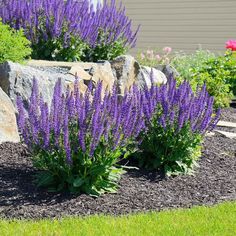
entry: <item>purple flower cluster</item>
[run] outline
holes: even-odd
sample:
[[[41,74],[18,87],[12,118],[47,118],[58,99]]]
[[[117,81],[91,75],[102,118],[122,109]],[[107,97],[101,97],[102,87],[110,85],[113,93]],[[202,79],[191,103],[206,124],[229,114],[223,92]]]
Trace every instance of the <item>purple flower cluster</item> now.
[[[22,100],[18,98],[17,102],[19,114],[18,117],[18,125],[24,140],[28,146],[32,148],[36,147],[45,150],[49,152],[57,150],[63,151],[69,164],[73,163],[73,156],[80,152],[89,157],[96,155],[98,148],[102,147],[102,153],[112,152],[118,149],[126,148],[130,141],[134,143],[140,132],[145,126],[144,118],[142,113],[141,94],[139,90],[135,87],[131,90],[126,92],[124,97],[119,97],[115,85],[112,92],[106,91],[104,95],[102,92],[102,82],[98,82],[96,89],[93,91],[89,86],[85,94],[81,94],[79,90],[77,81],[75,82],[73,91],[67,90],[66,95],[62,94],[62,87],[60,79],[56,84],[54,89],[54,93],[50,109],[39,94],[37,82],[38,81],[34,80],[33,89],[29,105],[27,112],[24,108]]]
[[[220,110],[218,110],[215,115],[213,109],[213,104],[214,98],[209,95],[206,89],[206,85],[198,89],[196,93],[193,92],[189,83],[185,81],[178,87],[177,87],[175,78],[169,78],[168,83],[159,87],[157,86],[152,86],[150,89],[146,88],[144,92],[143,105],[143,111],[148,122],[153,118],[158,117],[158,124],[165,129],[167,126],[175,128],[177,132],[181,130],[185,124],[189,124],[191,128],[192,132],[202,134],[214,128],[218,121],[220,116]]]
[[[119,8],[117,8],[115,0],[112,0],[110,4],[106,0],[102,6],[99,6],[95,12],[93,7],[88,0],[79,1],[77,0],[29,0],[2,0],[0,3],[0,17],[4,23],[8,23],[15,29],[23,28],[27,37],[33,44],[37,44],[39,40],[47,41],[48,39],[53,40],[64,36],[64,43],[67,47],[70,46],[70,40],[71,36],[77,36],[92,47],[95,47],[101,40],[103,37],[103,43],[110,44],[118,40],[122,40],[125,48],[127,46],[134,47],[136,43],[138,28],[134,33],[131,28],[131,21],[125,14],[125,9],[121,3]]]
[[[141,90],[134,86],[121,97],[118,96],[116,85],[111,93],[107,91],[102,97],[102,82],[98,83],[94,92],[89,86],[85,94],[80,93],[77,82],[75,82],[74,91],[67,90],[66,95],[62,94],[62,88],[60,80],[56,83],[50,110],[39,94],[37,82],[38,81],[34,80],[33,88],[28,111],[25,111],[22,101],[18,98],[17,103],[19,112],[18,121],[18,125],[24,140],[31,147],[37,145],[44,149],[49,150],[55,148],[64,148],[68,163],[72,162],[71,154],[78,151],[78,149],[89,156],[93,156],[97,148],[101,143],[111,151],[126,146],[130,139],[135,140],[144,129],[148,130],[149,124],[156,116],[158,124],[165,129],[167,126],[175,128],[177,133],[187,124],[189,124],[193,133],[198,133],[202,134],[214,128],[219,119],[219,111],[214,116],[213,107],[213,98],[208,95],[205,85],[194,94],[188,82],[183,82],[178,88],[174,79],[170,78],[167,84],[159,87],[154,85],[149,89]]]

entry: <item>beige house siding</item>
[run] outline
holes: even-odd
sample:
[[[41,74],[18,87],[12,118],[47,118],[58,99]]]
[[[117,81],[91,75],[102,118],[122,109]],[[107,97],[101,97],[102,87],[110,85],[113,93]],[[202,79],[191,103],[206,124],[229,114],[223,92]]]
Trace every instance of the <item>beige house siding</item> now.
[[[225,41],[229,39],[236,39],[236,0],[154,0],[122,0],[123,4],[125,5],[127,14],[133,21],[134,29],[139,24],[141,24],[139,35],[136,48],[131,50],[131,54],[136,54],[140,50],[144,50],[148,48],[161,48],[165,46],[170,46],[176,51],[182,50],[188,53],[200,48],[207,49],[217,52],[224,52]]]

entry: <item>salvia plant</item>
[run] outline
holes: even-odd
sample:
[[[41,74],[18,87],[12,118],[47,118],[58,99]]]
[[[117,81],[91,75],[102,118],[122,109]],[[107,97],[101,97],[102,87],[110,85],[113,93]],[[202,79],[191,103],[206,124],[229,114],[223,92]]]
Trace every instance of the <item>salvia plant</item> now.
[[[134,47],[136,42],[138,29],[133,32],[131,28],[131,20],[125,15],[125,9],[121,4],[117,8],[115,0],[112,0],[110,4],[106,0],[102,6],[100,4],[95,11],[89,0],[77,1],[79,0],[30,0],[2,0],[0,4],[0,16],[4,23],[8,23],[12,28],[18,29],[23,28],[27,38],[31,41],[33,50],[32,57],[36,59],[64,60],[69,61],[81,60],[94,61],[104,59],[111,59],[125,52],[127,48]]]
[[[150,169],[158,169],[168,175],[189,174],[193,173],[193,169],[197,164],[197,160],[201,153],[201,144],[205,133],[213,129],[218,121],[220,114],[219,109],[215,114],[213,110],[213,97],[210,97],[206,89],[206,85],[198,88],[196,93],[193,92],[189,83],[185,81],[177,88],[175,79],[170,78],[167,84],[160,87],[152,86],[151,89],[145,89],[143,100],[143,109],[146,119],[146,124],[147,128],[145,132],[142,132],[142,141],[140,146],[141,152],[137,154],[140,165]]]
[[[115,84],[111,93],[106,90],[103,94],[101,81],[93,91],[91,82],[85,94],[81,94],[78,88],[78,84],[76,79],[73,92],[67,89],[66,94],[62,93],[62,86],[60,80],[56,83],[50,109],[44,101],[38,90],[37,80],[34,80],[32,92],[27,111],[25,109],[22,100],[18,96],[17,103],[19,113],[18,118],[18,124],[20,132],[24,141],[32,152],[34,164],[40,171],[37,177],[37,182],[39,186],[45,186],[51,191],[58,191],[66,189],[73,193],[85,193],[96,196],[106,192],[115,192],[120,176],[123,172],[123,168],[116,163],[121,159],[125,158],[131,153],[136,150],[137,142],[137,138],[140,132],[144,127],[144,121],[141,106],[141,94],[137,88],[127,91],[123,97],[119,97]]]

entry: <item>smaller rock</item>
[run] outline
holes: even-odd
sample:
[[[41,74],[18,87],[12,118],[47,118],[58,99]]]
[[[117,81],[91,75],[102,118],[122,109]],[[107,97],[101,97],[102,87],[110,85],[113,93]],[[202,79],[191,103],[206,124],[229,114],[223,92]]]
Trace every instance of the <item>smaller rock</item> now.
[[[75,76],[77,75],[79,79],[84,80],[89,80],[93,77],[91,75],[84,70],[81,66],[77,65],[74,66],[73,65],[69,71],[69,74],[71,74]]]
[[[236,123],[232,122],[224,121],[219,121],[217,124],[217,126],[228,127],[236,128]]]
[[[89,73],[92,77],[92,80],[96,83],[100,80],[102,81],[103,85],[103,93],[107,87],[108,90],[111,90],[113,86],[114,82],[115,84],[116,79],[113,74],[112,67],[111,69],[111,64],[107,61],[106,61],[102,63],[94,63],[91,67],[89,71]]]
[[[151,77],[152,77],[154,85],[155,84],[159,84],[157,85],[165,84],[167,81],[167,79],[164,73],[159,70],[157,70],[157,69],[145,66],[142,66],[142,72],[144,76],[145,81],[148,87],[150,88],[151,86]]]
[[[16,122],[15,109],[10,99],[4,91],[0,88],[0,144],[6,142],[11,142],[15,143],[20,142],[20,138],[19,136]]]
[[[236,133],[228,132],[219,130],[215,130],[215,132],[222,134],[223,136],[231,139],[236,139]]]
[[[167,78],[168,78],[173,75],[175,77],[179,77],[180,75],[176,69],[172,66],[168,64],[169,65],[159,65],[155,66],[156,69],[162,71],[165,75]]]
[[[85,85],[83,80],[80,80],[78,83],[78,90],[83,94],[86,92],[87,88],[87,86]],[[74,91],[74,82],[69,83],[67,86],[69,86],[69,89],[72,91]]]
[[[146,82],[140,66],[138,62],[132,56],[128,55],[123,55],[116,58],[112,61],[111,62],[111,66],[113,73],[114,76],[117,80],[119,91],[122,95],[124,93],[125,89],[130,88],[135,83],[138,87],[142,88],[145,86]]]

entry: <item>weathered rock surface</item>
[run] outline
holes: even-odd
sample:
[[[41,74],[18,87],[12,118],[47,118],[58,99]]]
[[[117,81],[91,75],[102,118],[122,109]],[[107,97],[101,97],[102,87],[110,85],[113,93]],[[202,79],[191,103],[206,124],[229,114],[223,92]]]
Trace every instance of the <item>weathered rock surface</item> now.
[[[175,78],[176,77],[180,76],[178,72],[173,66],[169,65],[158,65],[154,68],[164,73],[167,78],[169,78],[172,74]]]
[[[0,144],[6,142],[13,142],[15,143],[20,141],[20,139],[17,128],[15,112],[15,109],[10,99],[4,91],[0,88]]]
[[[125,56],[120,56],[115,59],[111,61],[111,65],[113,72],[114,76],[117,80],[118,84],[121,94],[125,91],[125,88],[129,88],[134,84],[136,84],[139,88],[143,88],[146,84],[149,88],[151,85],[151,78],[150,76],[152,72],[153,74],[154,82],[159,83],[157,84],[162,84],[167,82],[167,79],[163,72],[157,70],[157,69],[153,68],[153,72],[150,71],[152,71],[150,67],[140,66],[138,62],[131,56],[129,55],[123,55]]]
[[[53,93],[54,86],[59,77],[60,78],[64,89],[67,84],[74,82],[75,78],[73,75],[67,74],[67,75],[60,73],[50,73],[33,67],[21,65],[17,63],[10,62],[6,62],[0,65],[0,86],[3,90],[11,99],[14,105],[16,105],[16,99],[17,95],[20,95],[24,101],[28,102],[32,90],[33,78],[37,78],[39,86],[39,90],[44,98],[46,102],[50,103]]]
[[[89,73],[84,70],[83,67],[82,67],[79,65],[75,65],[71,67],[69,71],[69,74],[76,76],[78,76],[79,79],[84,80],[90,80],[92,77]]]
[[[145,81],[149,88],[150,86],[151,88],[151,77],[152,79],[154,84],[159,84],[157,85],[164,84],[167,82],[167,79],[164,73],[159,70],[157,70],[157,69],[145,66],[142,66],[142,72],[144,76]]]
[[[116,80],[115,76],[113,74],[112,67],[111,69],[111,64],[107,61],[106,61],[102,63],[94,63],[89,70],[89,74],[92,76],[92,80],[96,82],[101,81],[103,82],[103,88],[106,89],[111,90]]]
[[[51,67],[59,67],[70,68],[74,66],[81,66],[83,69],[90,68],[91,64],[94,64],[91,62],[72,62],[56,61],[38,60],[30,60],[26,62],[26,65],[30,66]]]
[[[236,123],[234,122],[223,121],[219,121],[217,124],[217,126],[227,127],[236,128]]]
[[[227,138],[234,139],[236,139],[236,133],[230,132],[219,130],[215,130],[215,132],[220,134]]]
[[[133,84],[137,84],[140,88],[145,86],[145,79],[141,69],[141,66],[139,64],[132,56],[128,55],[124,55],[118,57],[112,61],[111,60],[111,65],[114,76],[117,80],[117,83],[121,94],[123,94],[125,90],[125,88],[130,88]]]
[[[167,79],[165,75],[160,71],[154,68],[140,66],[136,60],[131,55],[124,55],[117,58],[110,62],[108,61],[102,61],[97,63],[77,62],[67,63],[69,62],[59,62],[37,61],[29,61],[26,66],[17,63],[9,62],[0,65],[0,86],[3,90],[10,98],[15,106],[16,104],[16,98],[19,94],[27,104],[32,90],[33,78],[38,79],[39,90],[42,94],[44,100],[50,104],[53,93],[54,86],[57,80],[60,78],[64,89],[68,86],[73,89],[73,84],[75,80],[75,75],[77,75],[79,79],[79,87],[82,93],[87,90],[88,81],[93,80],[94,85],[101,79],[103,83],[103,93],[106,88],[110,90],[115,82],[119,86],[119,93],[123,94],[126,88],[130,88],[134,84],[138,85],[138,87],[143,88],[146,84],[149,88],[151,85],[151,74],[153,74],[154,82],[158,84],[166,83]]]

